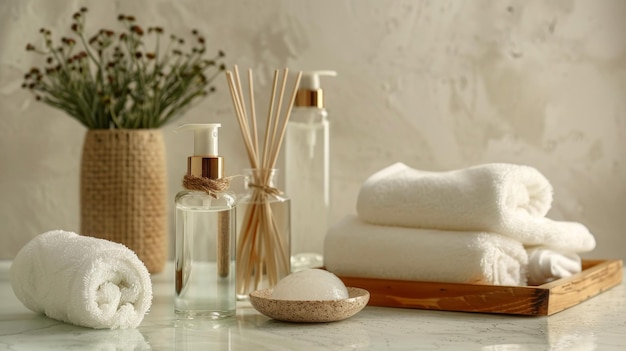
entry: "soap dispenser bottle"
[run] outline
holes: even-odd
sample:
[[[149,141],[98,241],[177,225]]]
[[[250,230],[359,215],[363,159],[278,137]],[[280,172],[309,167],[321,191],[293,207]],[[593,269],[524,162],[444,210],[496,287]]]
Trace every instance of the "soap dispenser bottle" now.
[[[324,238],[329,225],[330,207],[330,132],[328,114],[324,104],[323,91],[320,86],[320,76],[336,76],[336,71],[309,71],[303,73],[290,119],[287,125],[285,141],[285,191],[291,196],[291,231],[292,235],[291,266],[293,272],[308,268],[321,267],[323,263],[323,250]]]
[[[178,193],[175,198],[176,212],[175,284],[175,312],[178,318],[192,319],[198,317],[217,319],[233,316],[236,310],[236,283],[235,260],[236,228],[235,197],[227,192],[205,190],[207,185],[224,184],[223,158],[218,155],[218,129],[221,124],[187,124],[177,128],[176,131],[194,130],[194,154],[187,159],[187,174],[183,183],[186,189]]]

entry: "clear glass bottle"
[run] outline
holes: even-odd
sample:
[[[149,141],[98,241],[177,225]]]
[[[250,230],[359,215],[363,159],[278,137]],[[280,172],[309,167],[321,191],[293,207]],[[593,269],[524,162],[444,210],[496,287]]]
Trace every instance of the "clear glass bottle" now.
[[[336,71],[312,71],[303,73],[302,79],[293,110],[287,126],[285,141],[285,188],[292,200],[292,242],[291,265],[293,271],[323,266],[323,251],[324,239],[329,226],[330,216],[330,128],[327,111],[324,106],[323,91],[320,87],[319,75],[336,76]]]
[[[236,309],[236,206],[236,197],[228,192],[210,193],[193,189],[180,191],[175,197],[176,211],[175,287],[175,312],[178,318],[198,318],[220,319],[235,315]],[[178,129],[196,129],[196,138],[215,138],[215,142],[197,141],[195,145],[195,155],[188,158],[188,176],[218,180],[223,178],[223,159],[217,155],[217,124],[209,125],[185,125]]]
[[[237,215],[237,225],[239,229],[237,247],[237,297],[242,300],[247,299],[250,292],[260,289],[271,288],[281,279],[290,274],[290,243],[291,239],[290,220],[290,199],[276,188],[277,170],[250,169],[245,171],[245,193],[239,196]]]

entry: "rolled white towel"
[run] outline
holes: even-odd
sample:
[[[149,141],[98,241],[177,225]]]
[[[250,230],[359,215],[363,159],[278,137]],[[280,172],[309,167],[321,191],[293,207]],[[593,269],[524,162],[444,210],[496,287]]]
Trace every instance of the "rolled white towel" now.
[[[356,216],[347,216],[330,228],[325,239],[324,262],[326,269],[340,276],[421,281],[519,286],[526,284],[527,254],[519,241],[497,234],[482,232],[460,232],[372,225],[359,220]]]
[[[70,232],[55,230],[38,235],[23,247],[14,259],[10,269],[10,280],[16,296],[25,306],[35,312],[42,313],[51,318],[77,325],[99,329],[135,328],[140,324],[151,305],[152,297],[152,287],[149,274],[145,266],[131,250],[120,244],[101,239],[83,236]]]
[[[373,224],[461,231],[484,231],[502,234],[520,241],[526,245],[539,245],[571,252],[583,252],[592,250],[595,246],[595,239],[585,226],[579,223],[555,221],[544,217],[550,209],[552,200],[552,186],[544,176],[533,167],[508,164],[488,164],[447,172],[430,172],[413,169],[402,163],[397,163],[374,174],[365,181],[358,196],[357,205],[358,216],[363,220]]]
[[[541,285],[559,279],[571,276],[582,271],[581,257],[573,253],[564,253],[555,251],[548,248],[540,247],[527,248],[527,253],[529,258],[528,275],[528,285]]]

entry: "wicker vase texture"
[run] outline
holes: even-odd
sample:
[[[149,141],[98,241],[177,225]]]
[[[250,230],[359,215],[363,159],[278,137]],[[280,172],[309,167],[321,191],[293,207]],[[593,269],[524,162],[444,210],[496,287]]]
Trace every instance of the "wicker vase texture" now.
[[[166,166],[164,142],[162,132],[156,129],[140,129],[128,130],[122,129],[100,130],[87,130],[82,151],[80,196],[81,206],[81,234],[109,240],[123,244],[135,252],[151,273],[157,273],[163,270],[167,257],[167,199]]]

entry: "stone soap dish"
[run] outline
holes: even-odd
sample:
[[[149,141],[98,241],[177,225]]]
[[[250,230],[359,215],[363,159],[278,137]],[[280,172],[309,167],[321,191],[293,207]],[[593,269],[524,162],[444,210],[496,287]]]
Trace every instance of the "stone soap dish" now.
[[[368,291],[360,288],[348,287],[348,298],[339,300],[311,300],[307,301],[289,300],[279,300],[271,298],[271,289],[256,290],[250,294],[250,301],[253,307],[259,312],[271,318],[282,321],[308,323],[331,322],[343,320],[353,316],[360,311],[367,305],[370,295]]]

